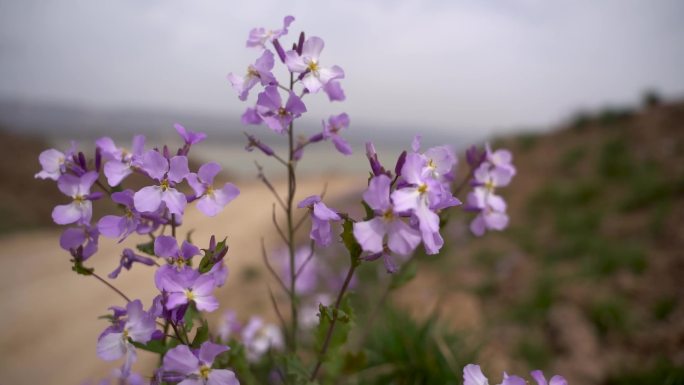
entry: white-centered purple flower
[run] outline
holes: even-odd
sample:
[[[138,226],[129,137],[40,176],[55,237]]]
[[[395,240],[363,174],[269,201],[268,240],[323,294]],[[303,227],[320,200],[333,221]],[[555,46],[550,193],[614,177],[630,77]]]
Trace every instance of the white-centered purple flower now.
[[[244,101],[247,99],[249,91],[257,84],[260,83],[264,86],[276,84],[277,82],[271,71],[274,66],[274,56],[272,52],[268,50],[265,50],[262,55],[258,58],[254,64],[250,64],[247,69],[247,72],[243,77],[232,73],[228,74],[228,78],[234,90],[237,91],[240,100]]]
[[[79,177],[71,174],[64,174],[60,176],[57,182],[59,190],[64,194],[74,199],[70,204],[56,206],[53,210],[52,217],[56,224],[64,225],[73,223],[86,224],[90,223],[92,215],[92,206],[90,190],[92,186],[98,178],[98,172],[91,171],[86,173]]]
[[[169,265],[174,266],[178,271],[189,265],[192,258],[193,257],[200,254],[200,250],[197,246],[193,245],[187,241],[184,241],[179,249],[177,240],[171,236],[160,235],[155,238],[154,245],[154,252],[156,256],[166,259]]]
[[[308,207],[311,211],[312,228],[310,234],[310,238],[315,241],[318,246],[326,246],[330,244],[332,240],[331,221],[337,221],[341,220],[340,215],[326,206],[318,195],[314,195],[306,198],[298,203],[298,208],[303,208]]]
[[[159,268],[155,276],[155,281],[159,290],[169,293],[166,303],[167,310],[171,310],[180,306],[194,302],[198,310],[211,312],[217,309],[219,305],[217,299],[213,296],[213,292],[216,286],[216,281],[213,274],[201,274],[196,270],[186,267],[179,271],[167,265]]]
[[[126,310],[126,319],[117,321],[114,325],[108,328],[102,333],[98,339],[97,348],[97,355],[102,359],[108,361],[118,360],[126,355],[126,362],[122,371],[127,374],[130,369],[130,365],[135,361],[136,357],[135,349],[129,340],[144,344],[151,340],[156,328],[154,317],[144,311],[140,300],[135,300],[128,303]]]
[[[265,354],[270,350],[282,350],[284,346],[284,338],[280,329],[277,325],[266,323],[259,317],[256,316],[251,318],[241,331],[242,341],[245,347],[248,361],[252,362],[256,362]]]
[[[107,215],[102,217],[98,222],[97,226],[101,234],[107,237],[114,238],[120,238],[119,242],[123,241],[127,237],[134,232],[141,234],[147,234],[155,229],[155,225],[148,221],[144,221],[141,213],[136,210],[134,204],[134,190],[127,189],[123,191],[113,193],[111,196],[112,201],[120,205],[124,211],[124,215]]]
[[[117,186],[127,177],[132,174],[135,169],[141,166],[144,150],[145,138],[142,134],[134,136],[130,150],[123,147],[117,147],[113,140],[107,136],[96,140],[96,146],[99,148],[103,158],[106,162],[103,169],[107,181],[110,186]]]
[[[405,256],[413,252],[421,240],[421,233],[404,222],[390,200],[391,179],[387,176],[382,174],[371,179],[368,188],[363,195],[364,200],[377,216],[369,221],[358,222],[354,224],[353,233],[363,250],[374,254],[382,253],[388,271],[392,272],[396,269],[386,250]]]
[[[286,53],[286,64],[291,72],[300,73],[304,74],[301,80],[310,93],[316,93],[332,80],[344,78],[344,71],[339,66],[333,66],[329,68],[321,66],[319,59],[320,54],[324,47],[324,41],[318,37],[310,37],[305,41],[300,55],[297,51],[291,50]]]
[[[239,385],[239,381],[236,377],[234,372],[226,369],[216,369],[212,368],[214,361],[218,355],[229,350],[229,347],[213,343],[207,341],[200,346],[199,350],[194,351],[185,345],[179,345],[168,351],[164,357],[162,367],[164,372],[163,377],[167,377],[174,378],[175,381],[180,381],[177,385]]]
[[[471,231],[477,236],[481,236],[488,230],[501,230],[505,229],[510,219],[506,213],[506,203],[503,198],[496,194],[496,189],[500,187],[507,186],[510,182],[513,175],[509,168],[501,167],[494,167],[487,162],[483,162],[474,173],[473,183],[475,186],[472,192],[469,193],[467,199],[467,210],[476,211],[479,213],[470,224]]]
[[[258,28],[255,28],[250,31],[248,39],[246,45],[248,47],[260,47],[265,48],[265,44],[281,37],[288,33],[288,29],[290,25],[295,19],[294,17],[289,15],[284,18],[283,22],[283,26],[281,29],[271,30],[262,27]]]
[[[331,139],[334,145],[339,152],[345,155],[352,155],[352,149],[348,142],[339,135],[340,130],[348,128],[350,123],[349,116],[345,113],[342,114],[331,116],[327,122],[323,122],[323,137],[326,139]]]
[[[76,145],[73,141],[70,148],[64,153],[55,149],[49,149],[42,152],[39,156],[39,162],[43,169],[35,175],[35,178],[42,179],[49,179],[57,181],[61,175],[65,173],[69,167],[69,164],[72,163],[72,158],[76,151]]]
[[[194,191],[197,198],[199,198],[197,205],[198,209],[208,216],[216,216],[225,206],[239,195],[239,191],[237,187],[231,183],[225,183],[223,187],[219,189],[214,189],[213,184],[216,175],[220,172],[221,168],[219,164],[214,162],[210,162],[203,165],[199,168],[198,173],[190,173],[187,177],[188,183]]]
[[[432,210],[458,205],[460,201],[453,197],[447,186],[424,172],[428,162],[425,157],[417,153],[409,153],[406,157],[401,173],[402,178],[408,185],[394,191],[391,196],[396,212],[410,212],[417,218],[426,252],[430,254],[436,254],[441,248],[443,244],[443,239],[440,234],[440,220],[438,214]]]
[[[170,159],[166,158],[157,151],[151,150],[143,155],[142,168],[151,178],[159,182],[159,185],[145,187],[134,194],[134,208],[140,212],[154,212],[158,210],[162,203],[165,203],[170,213],[178,215],[182,215],[187,202],[185,195],[174,188],[175,184],[181,182],[189,173],[187,156],[175,156]]]
[[[290,91],[287,103],[283,106],[281,96],[276,86],[267,86],[264,91],[258,95],[256,107],[253,109],[248,109],[243,116],[243,122],[250,124],[259,124],[263,122],[273,131],[280,134],[287,132],[288,127],[293,120],[299,117],[307,111],[306,107],[299,97]]]
[[[98,241],[100,233],[96,227],[87,224],[82,226],[69,228],[63,232],[60,238],[60,245],[63,249],[74,253],[77,249],[82,248],[79,254],[82,260],[86,260],[97,252],[98,248]]]

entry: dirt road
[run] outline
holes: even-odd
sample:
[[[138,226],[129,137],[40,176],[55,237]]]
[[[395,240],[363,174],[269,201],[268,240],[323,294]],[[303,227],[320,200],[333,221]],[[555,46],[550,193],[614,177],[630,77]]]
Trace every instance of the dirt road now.
[[[59,231],[55,225],[55,230],[14,235],[0,239],[0,384],[6,385],[38,384],[67,385],[80,384],[89,379],[96,380],[107,374],[120,363],[105,363],[95,355],[96,339],[107,324],[96,317],[107,313],[108,306],[124,304],[123,300],[94,278],[78,276],[70,270],[69,257],[58,245]],[[230,276],[226,285],[219,290],[218,296],[222,306],[213,316],[214,321],[224,310],[233,309],[244,317],[253,314],[271,315],[265,279],[250,280],[241,279],[245,271],[263,271],[260,253],[259,239],[264,235],[267,245],[275,246],[277,241],[272,232],[271,213],[272,195],[262,184],[252,181],[238,184],[242,194],[217,217],[208,219],[193,208],[186,214],[179,236],[184,236],[186,231],[194,228],[193,241],[201,247],[206,245],[211,235],[228,236],[230,247],[227,257]],[[132,271],[124,271],[114,283],[132,298],[141,298],[147,308],[156,292],[151,278],[153,270],[136,264]],[[120,252],[124,246],[133,247],[137,238],[119,245],[109,239],[101,239],[100,250],[90,263],[103,277],[117,266]],[[326,201],[333,201],[350,194],[364,185],[364,178],[330,175]],[[300,181],[298,188],[298,199],[321,192],[325,180]],[[136,368],[141,369],[150,366],[157,357],[141,352]]]

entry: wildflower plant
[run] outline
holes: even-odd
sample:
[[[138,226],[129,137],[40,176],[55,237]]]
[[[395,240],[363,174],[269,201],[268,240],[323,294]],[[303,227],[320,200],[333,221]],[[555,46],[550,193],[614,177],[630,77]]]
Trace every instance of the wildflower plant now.
[[[281,29],[254,28],[245,45],[256,52],[257,57],[244,74],[229,74],[227,79],[241,101],[253,100],[240,119],[246,125],[266,126],[267,130],[246,132],[248,151],[255,151],[281,165],[287,178],[287,190],[281,195],[259,167],[259,175],[285,217],[284,229],[273,221],[284,245],[277,262],[261,244],[264,262],[288,300],[289,313],[270,295],[281,325],[268,324],[255,314],[244,324],[233,311],[227,311],[217,331],[210,330],[205,315],[220,309],[215,293],[227,280],[227,234],[215,234],[205,246],[177,236],[189,204],[210,218],[218,214],[241,192],[233,183],[215,184],[221,166],[211,161],[192,171],[187,158],[193,146],[207,138],[205,134],[174,125],[183,143],[178,147],[148,148],[142,135],[134,136],[130,150],[105,137],[97,140],[95,153],[90,159],[73,144],[65,153],[51,148],[40,155],[41,170],[35,178],[55,181],[66,199],[52,211],[55,223],[66,226],[59,245],[70,254],[74,272],[97,279],[117,293],[123,301],[110,307],[111,314],[104,317],[109,323],[95,343],[98,357],[121,364],[115,375],[119,383],[141,384],[224,385],[259,383],[305,384],[331,383],[341,370],[331,359],[340,353],[356,318],[347,296],[355,285],[358,266],[382,260],[382,269],[394,274],[421,247],[428,254],[438,254],[445,243],[441,231],[448,216],[457,206],[476,214],[470,228],[478,236],[489,230],[501,230],[507,226],[506,204],[496,190],[507,185],[516,172],[510,151],[470,148],[466,154],[468,173],[461,181],[456,181],[457,156],[448,144],[422,150],[419,137],[389,165],[381,162],[372,143],[365,144],[369,164],[368,183],[360,198],[366,216],[357,219],[329,205],[321,193],[296,202],[297,168],[309,146],[328,141],[345,157],[353,153],[343,133],[351,127],[351,117],[345,112],[322,119],[321,131],[305,134],[296,130],[296,122],[309,113],[306,102],[324,93],[332,103],[346,100],[342,85],[345,74],[342,68],[326,61],[323,39],[300,33],[289,51],[282,42],[295,18],[286,16]],[[150,304],[128,296],[86,264],[97,253],[99,236],[120,240],[141,235],[137,250],[122,249],[119,266],[107,276],[112,280],[134,267],[149,269],[158,294]],[[348,255],[345,274],[341,277],[318,255],[324,248],[342,245]],[[159,355],[159,366],[142,376],[131,369],[141,351]],[[92,206],[105,199],[114,202],[119,212],[94,218]],[[277,153],[259,136],[270,130],[273,137],[287,142],[287,152]],[[487,384],[487,379],[471,365],[464,370],[466,384]],[[137,190],[124,185],[133,174],[147,182]],[[272,71],[281,65],[289,76],[279,80]],[[458,197],[470,186],[464,206]],[[301,238],[309,221],[309,241]],[[511,376],[504,383],[517,383]],[[551,384],[562,384],[555,376]],[[546,383],[537,372],[534,378]]]

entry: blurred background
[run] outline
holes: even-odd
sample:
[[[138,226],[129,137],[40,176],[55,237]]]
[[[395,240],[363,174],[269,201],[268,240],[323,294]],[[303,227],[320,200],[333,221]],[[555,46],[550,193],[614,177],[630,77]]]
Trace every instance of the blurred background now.
[[[250,103],[240,103],[225,76],[230,72],[242,73],[259,53],[244,46],[252,27],[280,28],[284,15],[296,16],[285,42],[303,32],[324,38],[323,63],[344,67],[346,102],[330,104],[323,95],[306,100],[310,113],[298,122],[297,131],[308,135],[320,129],[320,121],[343,111],[351,116],[352,126],[345,134],[356,152],[350,157],[333,154],[328,143],[310,149],[301,163],[302,196],[320,192],[327,181],[331,206],[343,208],[358,202],[368,168],[362,143],[374,140],[384,163],[389,166],[417,133],[423,136],[424,146],[447,143],[457,150],[486,141],[512,150],[519,175],[503,193],[510,203],[511,228],[476,240],[467,232],[468,214],[454,215],[446,231],[447,245],[441,256],[414,258],[418,274],[388,295],[366,342],[368,383],[392,383],[399,376],[409,383],[450,383],[468,362],[480,362],[495,383],[501,371],[524,373],[540,368],[562,374],[573,384],[684,384],[684,26],[682,1],[394,1],[184,1],[0,0],[0,328],[0,382],[10,384],[71,384],[106,374],[114,367],[95,358],[95,339],[105,325],[95,319],[118,299],[103,288],[71,273],[67,254],[58,249],[59,229],[50,221],[51,208],[64,200],[53,184],[32,179],[39,169],[38,154],[47,147],[66,149],[72,138],[91,153],[93,140],[105,135],[128,144],[133,133],[144,133],[152,144],[179,143],[172,124],[209,133],[210,140],[194,149],[194,163],[215,159],[225,167],[223,178],[241,186],[240,202],[209,222],[192,212],[185,221],[204,241],[218,228],[232,239],[229,264],[232,276],[221,298],[224,307],[272,318],[257,241],[263,235],[274,248],[277,240],[270,232],[270,195],[256,179],[255,154],[244,151],[244,131],[258,134],[277,150],[284,147],[261,127],[242,127],[239,116]],[[149,297],[155,292],[146,272],[138,270],[118,279],[121,286]],[[107,273],[117,265],[119,245],[103,240],[95,267]],[[359,284],[360,308],[382,298],[376,286]],[[274,163],[261,159],[270,177],[281,187],[284,174]],[[373,266],[360,273],[381,286],[390,279]]]

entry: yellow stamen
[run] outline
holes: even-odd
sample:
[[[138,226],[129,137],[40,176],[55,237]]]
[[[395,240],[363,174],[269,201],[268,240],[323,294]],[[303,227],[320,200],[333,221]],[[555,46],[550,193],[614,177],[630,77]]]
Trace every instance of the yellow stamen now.
[[[319,66],[317,62],[315,60],[311,60],[308,64],[308,69],[312,72],[316,72],[319,70]]]
[[[388,209],[383,215],[383,217],[386,221],[390,221],[393,220],[394,216],[392,209]]]
[[[421,194],[423,194],[427,192],[428,188],[427,184],[421,184],[418,188],[418,192]]]
[[[211,372],[211,368],[210,367],[206,365],[202,365],[199,369],[199,374],[201,378],[205,380],[208,379],[209,373]]]
[[[166,191],[169,187],[169,182],[166,178],[161,181],[160,186],[162,190],[162,191]]]
[[[195,298],[195,296],[191,289],[185,289],[185,292],[184,290],[187,299],[189,300],[187,301],[193,301]]]

